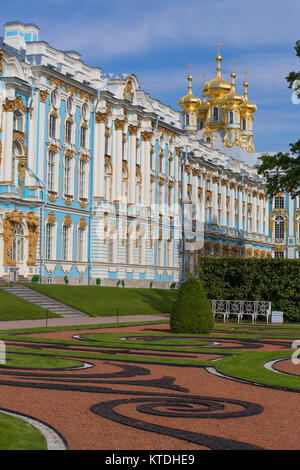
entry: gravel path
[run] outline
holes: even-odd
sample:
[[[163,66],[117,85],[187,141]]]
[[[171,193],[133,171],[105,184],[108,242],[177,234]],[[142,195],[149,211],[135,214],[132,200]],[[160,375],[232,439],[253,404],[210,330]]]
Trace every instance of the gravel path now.
[[[143,450],[266,449],[295,450],[300,448],[299,429],[300,412],[299,393],[268,388],[238,382],[211,374],[203,367],[189,367],[118,361],[118,352],[115,348],[115,360],[87,359],[94,367],[71,371],[0,369],[0,407],[31,416],[57,430],[65,439],[69,449],[78,450]],[[104,328],[100,332],[122,332],[126,337],[142,332],[148,337],[155,332],[167,331],[168,325],[146,325],[131,327]],[[73,328],[72,331],[34,335],[46,339],[53,338],[62,341],[71,339],[75,335],[88,334],[92,331]],[[222,347],[250,347],[246,343],[220,340]],[[86,346],[78,339],[78,359],[83,349],[95,351],[97,347]],[[261,346],[261,350],[282,350],[282,344]],[[145,359],[158,352],[168,355],[172,353],[157,351],[152,353],[143,349]],[[276,368],[291,368],[286,363],[276,363]],[[213,360],[219,356],[211,354],[206,356],[204,360]],[[56,351],[63,358],[64,346]],[[187,349],[182,355],[189,354]],[[199,355],[201,359],[206,355]]]

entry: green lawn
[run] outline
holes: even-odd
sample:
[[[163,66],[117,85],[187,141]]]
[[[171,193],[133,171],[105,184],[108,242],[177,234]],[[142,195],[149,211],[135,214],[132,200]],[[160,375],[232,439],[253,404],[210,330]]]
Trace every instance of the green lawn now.
[[[115,316],[118,310],[119,315],[129,315],[171,313],[176,295],[176,291],[161,289],[132,288],[88,286],[43,285],[30,285],[31,288],[51,297],[92,316]]]
[[[47,450],[47,444],[43,435],[36,429],[26,422],[16,417],[4,414],[0,412],[0,450]]]
[[[40,307],[30,303],[0,288],[0,321],[17,320],[40,319],[45,318],[46,311]],[[61,316],[48,312],[48,317],[59,317]]]

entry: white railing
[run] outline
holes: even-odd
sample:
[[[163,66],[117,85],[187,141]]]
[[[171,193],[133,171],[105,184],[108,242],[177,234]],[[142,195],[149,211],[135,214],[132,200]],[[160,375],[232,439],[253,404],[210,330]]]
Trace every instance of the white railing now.
[[[271,307],[271,302],[267,301],[258,301],[236,300],[210,300],[214,317],[217,315],[222,315],[224,319],[224,323],[228,319],[230,315],[237,316],[238,322],[242,321],[243,316],[252,316],[252,323],[255,323],[258,316],[262,316],[266,318],[266,322],[268,323],[272,312]]]

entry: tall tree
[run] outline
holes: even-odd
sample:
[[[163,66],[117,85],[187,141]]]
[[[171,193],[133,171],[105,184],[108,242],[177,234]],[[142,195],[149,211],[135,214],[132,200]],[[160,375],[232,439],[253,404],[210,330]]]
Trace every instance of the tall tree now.
[[[274,155],[263,155],[261,158],[261,164],[258,169],[258,173],[264,176],[266,180],[266,186],[269,196],[273,197],[280,192],[286,190],[290,193],[293,198],[300,194],[300,138],[296,143],[290,144],[290,152],[280,152]],[[292,71],[286,78],[289,88],[294,88],[296,97],[300,99],[300,71],[296,72]],[[300,40],[296,42],[295,51],[296,49],[296,54],[300,59]]]

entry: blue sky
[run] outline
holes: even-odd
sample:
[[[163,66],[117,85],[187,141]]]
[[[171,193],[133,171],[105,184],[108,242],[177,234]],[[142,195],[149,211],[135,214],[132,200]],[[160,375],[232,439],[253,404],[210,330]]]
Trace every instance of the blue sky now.
[[[9,21],[19,20],[25,23],[33,22],[40,27],[40,40],[45,40],[55,48],[65,50],[75,49],[82,54],[82,59],[90,65],[102,67],[103,72],[135,73],[141,85],[150,95],[178,110],[178,99],[186,93],[188,64],[192,62],[193,92],[201,97],[202,73],[209,80],[215,76],[216,68],[217,41],[221,42],[222,70],[223,77],[230,81],[232,59],[235,59],[236,87],[239,92],[243,92],[244,70],[248,71],[249,97],[258,107],[254,122],[254,138],[257,151],[289,151],[289,144],[300,138],[300,106],[292,103],[292,90],[288,89],[285,78],[291,70],[300,70],[300,61],[296,56],[294,48],[296,41],[300,39],[299,19],[300,15],[300,3],[295,0],[252,0],[248,2],[237,0],[191,0],[187,1],[179,0],[50,0],[46,1],[30,0],[12,0],[5,2],[1,1],[1,16],[3,24]],[[5,32],[2,26],[1,35]]]

